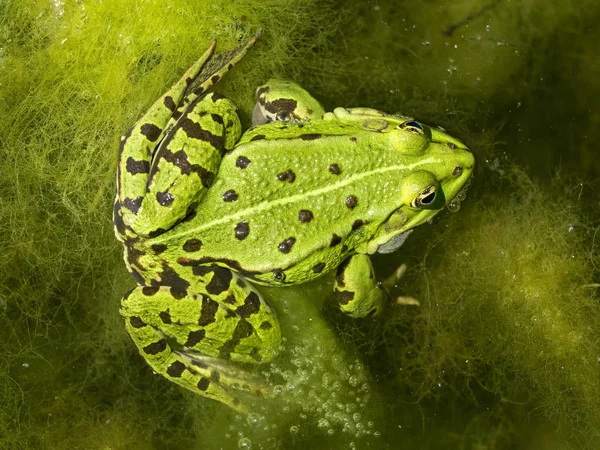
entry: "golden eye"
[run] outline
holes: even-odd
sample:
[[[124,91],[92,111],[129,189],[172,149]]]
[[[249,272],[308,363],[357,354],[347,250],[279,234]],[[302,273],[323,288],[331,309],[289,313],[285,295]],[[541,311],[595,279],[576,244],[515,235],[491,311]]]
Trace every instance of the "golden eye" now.
[[[418,208],[425,208],[431,205],[435,202],[437,190],[435,184],[426,188],[418,194],[416,198],[411,202],[411,207]]]
[[[407,131],[412,132],[423,135],[425,134],[423,127],[417,122],[413,121],[409,121],[411,122],[406,122],[397,126],[398,129],[402,129]]]

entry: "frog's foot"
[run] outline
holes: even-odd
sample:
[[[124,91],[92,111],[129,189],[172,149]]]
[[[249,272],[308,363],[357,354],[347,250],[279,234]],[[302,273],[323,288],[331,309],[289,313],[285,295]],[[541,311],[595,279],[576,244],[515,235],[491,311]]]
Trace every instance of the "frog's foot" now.
[[[420,306],[420,302],[413,297],[409,296],[399,296],[394,294],[394,290],[396,290],[396,285],[399,280],[403,277],[405,273],[407,268],[406,264],[401,264],[389,277],[382,282],[382,287],[385,291],[388,296],[392,301],[395,305],[401,305]]]
[[[315,99],[304,89],[296,83],[289,81],[277,79],[270,79],[256,90],[256,98],[257,102],[253,111],[252,120],[252,125],[255,126],[277,121],[288,122],[303,122],[308,120],[321,119],[325,113],[321,104]]]
[[[341,310],[353,318],[370,317],[381,312],[387,300],[396,305],[420,305],[418,300],[409,296],[399,296],[394,294],[396,284],[402,277],[406,270],[406,265],[402,264],[395,272],[382,282],[377,282],[370,258],[366,255],[358,254],[347,259],[338,269],[334,288],[336,299]]]
[[[248,412],[239,399],[242,394],[262,395],[265,391],[265,385],[243,369],[237,368],[233,363],[238,362],[255,364],[269,361],[276,355],[281,337],[279,325],[273,313],[258,293],[246,285],[242,287],[234,283],[227,294],[227,302],[216,301],[207,295],[165,286],[157,287],[138,287],[130,292],[122,301],[121,313],[126,319],[126,327],[141,354],[155,371],[170,380],[201,395],[220,401],[241,412]]]
[[[382,285],[376,281],[374,271],[369,256],[361,254],[357,254],[347,258],[338,269],[334,287],[335,297],[341,310],[348,315],[355,318],[368,317],[375,315],[382,310],[386,292],[382,289]]]

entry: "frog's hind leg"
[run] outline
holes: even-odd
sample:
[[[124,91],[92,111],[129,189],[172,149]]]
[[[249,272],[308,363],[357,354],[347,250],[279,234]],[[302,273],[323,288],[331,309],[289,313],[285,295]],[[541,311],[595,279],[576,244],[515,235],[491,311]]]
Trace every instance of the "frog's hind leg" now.
[[[257,292],[247,285],[243,287],[236,283],[231,286],[226,295],[230,304],[217,302],[207,295],[168,287],[139,287],[130,292],[122,301],[121,314],[126,318],[126,327],[142,355],[154,370],[174,382],[201,395],[218,400],[244,413],[246,408],[239,400],[243,394],[263,395],[267,385],[233,362],[254,363],[268,362],[275,356],[279,348],[281,337],[279,325],[272,311]]]
[[[375,315],[382,310],[383,305],[386,295],[380,283],[377,283],[371,261],[368,255],[357,254],[347,258],[338,269],[334,287],[335,295],[339,308],[345,313],[354,318],[369,317]]]
[[[218,168],[222,152],[234,145],[241,132],[236,106],[215,93],[207,94],[208,89],[240,61],[260,36],[261,32],[236,48],[218,55],[214,54],[215,42],[175,85],[155,102],[149,110],[121,139],[118,174],[117,211],[118,219],[137,235],[148,236],[160,233],[185,217],[206,190]]]

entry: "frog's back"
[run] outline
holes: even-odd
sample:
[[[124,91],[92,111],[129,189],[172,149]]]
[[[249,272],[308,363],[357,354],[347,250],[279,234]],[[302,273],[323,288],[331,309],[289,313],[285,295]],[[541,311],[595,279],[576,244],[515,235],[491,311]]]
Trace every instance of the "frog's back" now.
[[[183,259],[185,264],[203,264],[218,263],[246,273],[256,280],[268,283],[298,283],[310,280],[334,268],[361,243],[369,241],[381,223],[399,206],[394,199],[404,167],[398,155],[369,141],[371,133],[343,131],[345,135],[329,135],[313,132],[307,132],[291,138],[262,139],[260,134],[241,144],[223,158],[218,174],[207,194],[197,207],[194,215],[160,238],[183,246],[192,239],[197,245],[187,245],[191,250]]]

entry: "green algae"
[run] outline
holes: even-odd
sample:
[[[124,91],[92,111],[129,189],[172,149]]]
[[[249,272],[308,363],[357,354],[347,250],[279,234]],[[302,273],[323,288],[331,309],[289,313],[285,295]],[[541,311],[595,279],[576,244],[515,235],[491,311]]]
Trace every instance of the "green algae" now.
[[[397,306],[385,317],[371,321],[349,321],[332,312],[325,317],[344,342],[334,344],[353,356],[355,347],[372,375],[371,387],[381,394],[385,420],[374,414],[380,438],[356,439],[358,448],[450,448],[597,448],[599,444],[598,382],[598,264],[595,243],[598,212],[596,143],[600,138],[596,49],[598,8],[594,2],[494,2],[496,6],[460,26],[462,20],[483,7],[479,2],[336,2],[332,1],[188,2],[47,1],[0,2],[0,98],[4,107],[0,127],[0,250],[0,448],[179,448],[238,447],[238,431],[250,432],[230,412],[154,376],[134,350],[117,312],[121,294],[132,286],[112,234],[111,211],[119,136],[202,52],[214,36],[224,50],[261,27],[266,31],[259,46],[218,88],[239,103],[246,125],[249,120],[255,86],[274,75],[295,79],[331,107],[360,105],[407,113],[461,135],[475,149],[480,169],[461,211],[415,232],[403,250],[377,261],[383,275],[405,261],[410,266],[400,288],[421,301],[421,307]],[[289,416],[253,440],[253,448],[349,448],[347,439]],[[303,297],[321,302],[330,288],[326,285],[294,289],[285,299],[301,306]],[[452,24],[460,24],[450,36],[442,34]],[[527,169],[513,169],[515,159]]]

